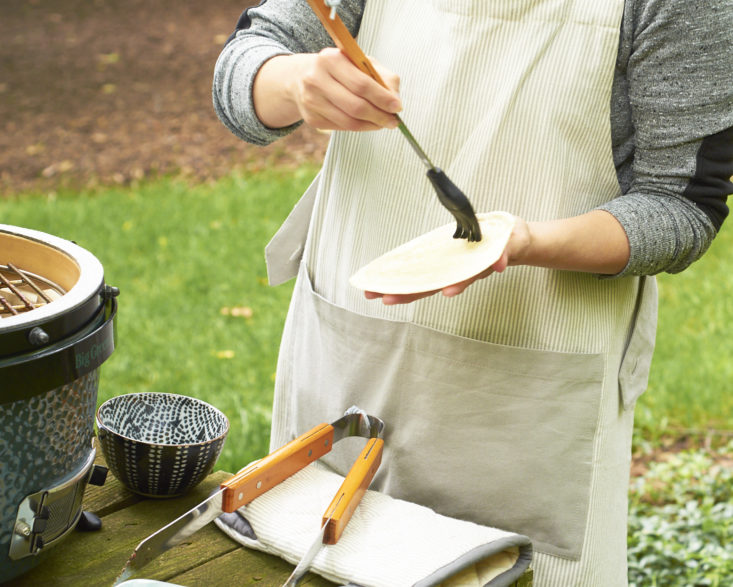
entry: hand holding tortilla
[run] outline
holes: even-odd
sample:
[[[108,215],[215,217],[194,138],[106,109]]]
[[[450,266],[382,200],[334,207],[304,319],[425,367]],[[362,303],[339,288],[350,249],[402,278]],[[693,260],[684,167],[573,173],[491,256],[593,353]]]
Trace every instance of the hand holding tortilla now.
[[[408,242],[379,257],[356,272],[350,279],[351,285],[367,292],[407,295],[438,291],[446,287],[466,281],[484,272],[500,259],[506,247],[515,224],[515,217],[505,212],[477,214],[483,236],[482,241],[474,242],[453,238],[454,224],[445,225]]]

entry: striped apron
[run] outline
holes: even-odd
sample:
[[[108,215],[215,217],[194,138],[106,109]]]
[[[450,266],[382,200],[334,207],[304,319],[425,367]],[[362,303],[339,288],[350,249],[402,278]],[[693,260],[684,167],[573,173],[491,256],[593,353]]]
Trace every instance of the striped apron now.
[[[397,130],[333,134],[322,171],[267,248],[268,270],[274,283],[298,274],[279,357],[273,412],[272,447],[280,446],[317,423],[334,420],[354,404],[386,421],[386,455],[373,487],[399,498],[427,505],[440,513],[528,535],[535,546],[535,579],[538,586],[626,585],[626,515],[633,405],[646,384],[656,324],[656,288],[653,278],[600,279],[590,274],[516,266],[476,283],[454,299],[439,295],[397,308],[369,300],[348,284],[348,277],[364,264],[400,244],[453,219],[439,204],[420,162]],[[401,75],[403,118],[428,154],[471,199],[477,211],[504,210],[528,220],[548,220],[581,214],[620,194],[610,144],[610,96],[624,0],[368,0],[358,38],[366,53]],[[358,443],[327,456],[326,464],[344,475],[360,447]]]

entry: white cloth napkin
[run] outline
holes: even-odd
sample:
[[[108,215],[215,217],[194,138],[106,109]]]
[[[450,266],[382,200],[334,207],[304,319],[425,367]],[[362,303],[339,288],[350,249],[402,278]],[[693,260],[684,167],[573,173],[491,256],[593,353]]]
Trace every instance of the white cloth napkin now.
[[[530,540],[524,536],[439,515],[430,509],[370,490],[366,492],[337,545],[323,545],[313,561],[310,570],[336,583],[372,587],[430,586],[435,585],[497,587],[509,585],[521,576],[531,562],[532,548]],[[233,514],[226,514],[215,521],[217,526],[235,540],[248,547],[276,555],[296,565],[318,534],[323,514],[343,481],[343,476],[310,465]],[[242,517],[248,523],[240,524]]]

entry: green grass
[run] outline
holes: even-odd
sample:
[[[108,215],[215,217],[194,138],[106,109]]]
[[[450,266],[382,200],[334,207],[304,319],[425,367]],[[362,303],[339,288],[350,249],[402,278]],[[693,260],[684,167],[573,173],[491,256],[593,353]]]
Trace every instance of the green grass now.
[[[232,427],[217,467],[231,471],[267,453],[273,382],[280,336],[292,287],[291,283],[274,288],[267,285],[263,248],[315,174],[315,169],[305,167],[294,173],[265,173],[250,177],[233,177],[212,185],[189,186],[182,182],[161,180],[134,188],[111,189],[93,193],[24,196],[0,202],[0,222],[44,231],[74,241],[95,254],[104,265],[106,282],[120,289],[116,351],[102,367],[99,402],[120,394],[149,391],[187,394],[212,403],[227,415]],[[225,309],[240,308],[238,317]]]
[[[733,259],[730,253],[733,247],[733,226],[725,225],[704,257],[677,275],[661,274],[658,279],[660,293],[659,320],[655,352],[648,389],[639,400],[636,415],[636,424],[645,436],[653,438],[670,430],[687,429],[702,430],[708,428],[733,431],[733,360]]]
[[[128,188],[108,189],[87,193],[29,194],[0,201],[0,222],[33,228],[72,240],[96,255],[104,265],[106,282],[121,289],[116,351],[103,367],[98,401],[120,394],[145,391],[172,392],[196,396],[221,408],[231,421],[231,431],[218,466],[230,472],[267,453],[272,392],[280,336],[293,283],[273,288],[267,285],[263,249],[317,170],[305,166],[297,171],[268,171],[246,177],[234,176],[213,184],[191,186],[179,181],[159,180]],[[733,394],[728,393],[733,379],[733,342],[727,331],[733,320],[733,261],[727,253],[733,244],[732,231],[724,229],[707,256],[680,275],[660,277],[661,302],[658,341],[649,389],[640,400],[636,421],[644,438],[655,438],[673,427],[702,429],[712,427],[733,431]]]

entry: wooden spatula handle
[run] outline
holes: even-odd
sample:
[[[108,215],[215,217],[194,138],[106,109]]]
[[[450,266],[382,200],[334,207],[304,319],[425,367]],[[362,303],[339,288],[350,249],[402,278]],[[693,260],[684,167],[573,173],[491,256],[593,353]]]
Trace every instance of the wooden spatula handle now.
[[[331,10],[325,3],[324,0],[307,0],[311,7],[338,48],[345,53],[350,60],[362,71],[371,77],[386,88],[388,87],[371,63],[348,30],[339,16],[335,13],[333,21],[330,16]]]
[[[369,486],[380,465],[384,441],[379,438],[370,438],[357,459],[354,463],[323,517],[323,523],[328,523],[324,533],[323,544],[335,544],[339,539],[355,510]]]

